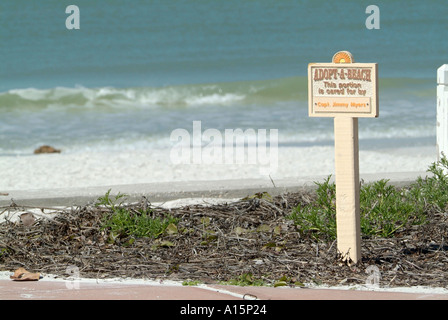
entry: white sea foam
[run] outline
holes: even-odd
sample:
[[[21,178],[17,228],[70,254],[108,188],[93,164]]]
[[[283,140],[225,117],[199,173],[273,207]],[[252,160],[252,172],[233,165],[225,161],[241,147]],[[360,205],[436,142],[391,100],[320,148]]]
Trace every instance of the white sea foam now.
[[[12,106],[16,105],[22,108],[24,103],[30,107],[41,107],[55,106],[62,108],[74,106],[91,108],[101,106],[107,106],[115,108],[142,107],[169,106],[173,107],[180,106],[226,105],[244,100],[250,94],[256,92],[252,89],[245,92],[233,92],[232,90],[227,92],[217,85],[206,85],[199,85],[162,87],[130,88],[115,88],[111,87],[91,88],[87,88],[80,86],[73,88],[58,87],[49,89],[39,89],[31,88],[10,90],[5,93],[0,93],[0,101],[5,98],[5,102],[0,103],[0,106]]]

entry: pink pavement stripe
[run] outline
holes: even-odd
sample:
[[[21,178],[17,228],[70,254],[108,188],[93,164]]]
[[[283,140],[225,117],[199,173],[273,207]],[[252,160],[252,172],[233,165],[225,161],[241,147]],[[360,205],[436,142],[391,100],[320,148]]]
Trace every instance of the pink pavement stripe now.
[[[260,300],[448,300],[448,294],[374,291],[323,289],[279,288],[261,287],[241,287],[235,286],[213,285],[195,287],[189,286],[141,284],[107,283],[79,283],[79,288],[70,287],[70,282],[58,281],[41,281],[25,282],[6,280],[0,280],[0,300],[123,300],[239,300],[256,298]]]

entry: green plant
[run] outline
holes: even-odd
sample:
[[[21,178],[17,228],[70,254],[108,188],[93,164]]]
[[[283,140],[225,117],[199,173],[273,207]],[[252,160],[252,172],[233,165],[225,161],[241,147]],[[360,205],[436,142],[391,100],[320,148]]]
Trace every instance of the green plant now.
[[[400,189],[388,184],[388,180],[381,180],[368,184],[363,184],[360,189],[360,222],[362,235],[368,237],[376,236],[389,237],[399,230],[411,225],[421,224],[426,221],[425,201],[425,197],[422,193],[431,192],[431,187],[427,185],[427,191],[420,192],[421,183],[411,186],[410,189]],[[336,238],[336,187],[335,183],[330,183],[330,176],[322,183],[317,183],[316,198],[314,201],[306,205],[299,204],[288,217],[293,221],[297,228],[302,234],[311,236],[316,239],[324,239],[332,240]],[[447,196],[441,194],[437,199]],[[448,177],[446,180],[448,185]],[[436,184],[433,180],[432,184]]]
[[[313,238],[318,239],[324,236],[332,239],[336,237],[336,221],[335,214],[336,210],[335,206],[336,198],[335,184],[330,182],[331,175],[323,183],[315,182],[317,186],[316,193],[316,198],[312,203],[305,205],[299,204],[287,218],[291,219],[302,234],[310,234]]]
[[[251,196],[247,196],[241,199],[243,200],[260,199],[262,199],[271,202],[273,201],[272,196],[267,192],[258,192]]]
[[[419,177],[411,187],[410,194],[413,198],[424,206],[428,207],[429,210],[434,210],[440,212],[445,212],[448,208],[448,160],[443,153],[440,160],[431,164],[427,171],[433,174],[424,178]]]
[[[178,222],[176,218],[168,215],[161,217],[152,217],[148,211],[139,210],[137,211],[132,211],[122,208],[124,209],[118,209],[106,218],[103,224],[103,228],[109,229],[111,234],[117,237],[133,236],[138,237],[149,237],[156,238],[165,232],[166,228],[171,224],[175,224]]]
[[[197,280],[186,280],[182,282],[182,285],[185,286],[196,286],[202,283],[201,281]]]
[[[110,213],[106,215],[105,219],[103,221],[102,228],[109,230],[112,241],[116,238],[121,238],[130,236],[139,237],[148,237],[157,238],[169,228],[169,233],[174,233],[174,230],[178,231],[175,226],[178,222],[178,220],[170,215],[165,214],[161,216],[155,216],[153,210],[149,208],[145,209],[140,208],[136,209],[123,206],[125,199],[125,195],[119,193],[113,200],[110,196],[110,189],[104,196],[98,199],[97,205],[103,205],[110,209]]]
[[[253,277],[252,273],[243,273],[236,279],[231,279],[227,281],[221,281],[220,284],[226,285],[247,286],[263,286],[267,283],[262,279],[257,279]]]
[[[405,189],[399,189],[394,186],[387,184],[388,180],[383,179],[369,184],[363,185],[360,191],[360,215],[361,231],[364,236],[373,236],[390,237],[397,231],[407,226],[424,223],[426,215],[420,202],[408,196],[411,194]]]
[[[110,195],[111,189],[110,189],[106,192],[105,196],[101,197],[98,198],[96,204],[95,202],[95,206],[104,206],[114,211],[122,205],[127,195],[119,193],[115,196],[113,200]],[[119,203],[118,200],[122,200]]]

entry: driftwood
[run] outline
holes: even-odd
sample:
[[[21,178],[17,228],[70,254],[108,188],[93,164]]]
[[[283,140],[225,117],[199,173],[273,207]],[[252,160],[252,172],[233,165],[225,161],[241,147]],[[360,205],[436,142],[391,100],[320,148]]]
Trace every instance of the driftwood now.
[[[352,267],[339,262],[335,240],[315,240],[309,236],[300,234],[290,220],[284,219],[298,203],[310,202],[312,195],[305,193],[283,195],[272,199],[252,198],[233,203],[206,206],[194,205],[169,210],[152,207],[154,217],[168,212],[179,220],[176,233],[162,235],[161,239],[137,238],[131,243],[128,238],[116,239],[111,243],[107,230],[101,228],[102,221],[108,210],[102,207],[88,206],[63,210],[51,218],[39,218],[31,225],[8,221],[0,224],[0,270],[14,270],[21,267],[41,273],[67,276],[67,268],[76,267],[81,277],[99,278],[124,277],[183,280],[197,280],[207,283],[234,279],[243,274],[251,274],[253,279],[263,279],[266,284],[272,284],[281,279],[290,286],[308,283],[329,285],[346,284],[366,284],[369,280],[369,267],[374,266],[379,272],[381,286],[424,286],[447,287],[448,277],[447,234],[447,216],[433,213],[428,224],[407,229],[390,239],[376,238],[362,240],[362,260]],[[16,203],[15,206],[0,208],[1,215],[21,208]],[[148,201],[128,206],[130,210],[151,206]],[[167,241],[172,245],[166,246],[160,245],[161,241]]]

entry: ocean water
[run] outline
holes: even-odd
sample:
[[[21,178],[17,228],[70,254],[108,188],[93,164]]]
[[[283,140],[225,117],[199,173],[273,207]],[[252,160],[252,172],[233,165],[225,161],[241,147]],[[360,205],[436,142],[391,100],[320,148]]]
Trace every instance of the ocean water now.
[[[43,144],[53,145],[67,153],[102,150],[145,150],[171,148],[170,133],[177,128],[192,130],[193,121],[201,121],[203,129],[279,129],[279,146],[317,146],[333,144],[333,124],[331,119],[307,117],[307,65],[311,62],[329,62],[336,51],[349,50],[358,62],[377,62],[379,66],[380,116],[376,119],[360,119],[360,148],[369,150],[435,145],[436,103],[436,69],[448,61],[448,42],[445,37],[448,27],[448,6],[445,0],[418,1],[410,0],[375,1],[380,10],[380,30],[369,30],[365,27],[366,9],[371,1],[243,0],[211,1],[207,0],[99,1],[76,0],[71,2],[58,0],[24,1],[3,0],[0,4],[0,157],[32,154],[35,148]],[[67,30],[65,8],[72,3],[80,8],[80,30]]]

